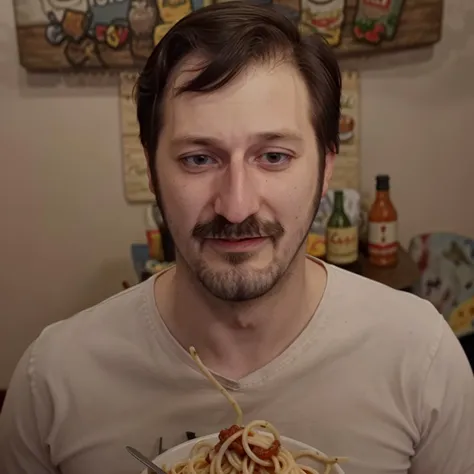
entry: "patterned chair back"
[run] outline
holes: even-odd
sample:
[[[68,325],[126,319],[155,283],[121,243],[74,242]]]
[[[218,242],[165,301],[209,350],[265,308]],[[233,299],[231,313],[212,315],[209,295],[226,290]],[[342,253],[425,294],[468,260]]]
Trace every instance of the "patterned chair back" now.
[[[412,239],[409,246],[409,253],[419,267],[421,274],[421,278],[413,290],[419,296],[430,301],[444,317],[460,341],[474,371],[474,240],[469,238],[449,233],[434,233],[419,235]]]

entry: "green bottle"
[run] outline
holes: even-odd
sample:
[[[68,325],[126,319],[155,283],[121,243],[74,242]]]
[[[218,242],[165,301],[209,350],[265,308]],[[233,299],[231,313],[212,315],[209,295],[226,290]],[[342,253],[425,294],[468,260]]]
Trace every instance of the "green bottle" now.
[[[332,213],[327,223],[326,244],[327,251],[326,258],[327,262],[333,264],[351,271],[357,271],[356,268],[358,260],[358,228],[352,224],[344,209],[344,196],[343,191],[334,191],[334,204]]]

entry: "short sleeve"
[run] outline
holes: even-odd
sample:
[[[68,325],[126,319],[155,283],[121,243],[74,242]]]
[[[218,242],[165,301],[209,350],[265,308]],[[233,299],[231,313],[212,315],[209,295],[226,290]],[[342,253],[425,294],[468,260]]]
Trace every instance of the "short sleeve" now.
[[[0,473],[31,474],[59,474],[57,470],[51,465],[47,446],[43,438],[42,432],[52,414],[52,409],[47,396],[43,388],[35,383],[32,364],[33,344],[23,355],[14,372],[0,417]]]
[[[459,342],[446,322],[443,319],[439,343],[433,355],[423,388],[423,395],[421,400],[420,413],[421,440],[417,447],[410,474],[474,474],[474,377],[466,357]]]

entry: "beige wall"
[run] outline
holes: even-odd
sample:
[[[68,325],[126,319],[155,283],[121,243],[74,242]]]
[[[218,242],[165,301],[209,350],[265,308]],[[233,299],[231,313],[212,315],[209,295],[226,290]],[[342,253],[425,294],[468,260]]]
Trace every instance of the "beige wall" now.
[[[28,76],[18,66],[11,0],[3,0],[0,4],[0,91],[1,96],[0,247],[0,387],[5,387],[17,360],[27,345],[45,325],[63,318],[120,290],[122,279],[134,277],[129,260],[130,242],[143,240],[142,209],[127,205],[123,197],[119,135],[119,111],[115,79],[79,79],[59,80],[53,76]],[[364,190],[372,192],[374,174],[387,171],[393,178],[393,196],[399,210],[402,243],[418,232],[430,230],[451,230],[474,237],[473,196],[474,157],[472,144],[474,107],[474,0],[447,0],[447,18],[443,41],[432,54],[428,51],[407,53],[375,60],[353,62],[348,66],[362,69],[362,181]]]

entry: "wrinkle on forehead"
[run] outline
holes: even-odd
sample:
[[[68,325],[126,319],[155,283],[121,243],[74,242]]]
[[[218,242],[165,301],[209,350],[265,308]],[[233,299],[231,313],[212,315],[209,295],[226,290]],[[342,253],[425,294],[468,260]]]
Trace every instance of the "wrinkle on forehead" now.
[[[188,134],[194,132],[214,135],[229,134],[230,128],[241,133],[254,133],[276,129],[293,129],[310,132],[313,136],[309,95],[305,82],[295,67],[290,63],[281,61],[277,63],[252,63],[230,82],[221,88],[211,92],[187,92],[173,96],[169,93],[165,108],[165,127],[170,126],[174,133]],[[187,59],[177,71],[172,83],[173,90],[180,88],[196,75],[206,62],[205,58],[197,56]]]

